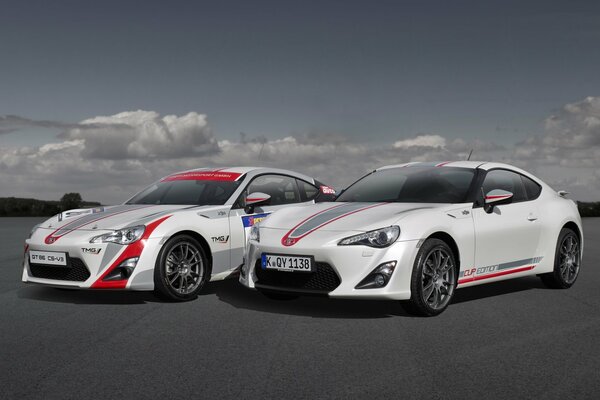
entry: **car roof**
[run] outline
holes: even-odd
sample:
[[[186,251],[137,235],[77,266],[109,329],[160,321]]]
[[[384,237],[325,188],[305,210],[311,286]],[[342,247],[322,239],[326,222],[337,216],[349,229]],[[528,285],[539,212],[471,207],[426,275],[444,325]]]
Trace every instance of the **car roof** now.
[[[435,161],[433,162],[412,162],[401,164],[391,165],[380,167],[376,171],[396,168],[413,167],[453,167],[464,168],[489,170],[492,169],[508,169],[526,176],[540,182],[542,181],[532,174],[526,171],[512,165],[498,162],[474,161]]]
[[[212,172],[227,173],[238,174],[242,175],[246,174],[253,176],[264,174],[279,174],[292,176],[306,181],[310,183],[316,183],[315,179],[311,177],[294,171],[282,169],[246,166],[236,166],[234,167],[203,167],[182,171],[178,171],[166,176],[169,176],[192,172],[208,171]]]

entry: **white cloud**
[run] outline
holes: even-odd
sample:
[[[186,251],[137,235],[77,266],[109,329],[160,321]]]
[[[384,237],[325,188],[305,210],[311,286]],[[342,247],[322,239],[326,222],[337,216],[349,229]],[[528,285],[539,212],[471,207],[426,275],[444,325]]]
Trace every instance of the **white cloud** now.
[[[131,112],[124,112],[110,116],[100,116],[85,120],[73,128],[66,131],[62,136],[69,139],[83,140],[83,156],[87,157],[113,160],[130,158],[141,159],[155,159],[205,155],[218,151],[216,140],[208,126],[205,115],[192,112],[182,116],[168,115],[161,118],[157,112],[140,110]]]
[[[446,146],[446,139],[439,135],[425,134],[410,138],[397,141],[393,144],[393,148],[406,149],[412,147],[421,147],[442,148]]]
[[[151,111],[124,112],[111,116],[94,117],[75,124],[32,121],[29,126],[47,125],[52,128],[61,127],[63,141],[38,147],[0,148],[0,197],[12,195],[56,199],[69,190],[80,192],[87,199],[113,203],[123,201],[136,191],[156,179],[175,171],[206,166],[256,165],[291,169],[316,177],[333,186],[344,187],[366,172],[379,166],[414,161],[434,161],[463,160],[473,148],[473,159],[510,162],[530,170],[556,187],[572,191],[573,197],[585,200],[600,198],[600,99],[588,97],[580,102],[567,105],[546,120],[543,134],[529,138],[510,149],[479,139],[446,138],[436,134],[422,134],[381,145],[352,141],[341,135],[316,133],[275,139],[242,137],[240,141],[218,140],[212,133],[205,115],[192,112],[182,116],[163,116]],[[30,120],[12,116],[21,130]],[[6,119],[2,129],[15,129]]]

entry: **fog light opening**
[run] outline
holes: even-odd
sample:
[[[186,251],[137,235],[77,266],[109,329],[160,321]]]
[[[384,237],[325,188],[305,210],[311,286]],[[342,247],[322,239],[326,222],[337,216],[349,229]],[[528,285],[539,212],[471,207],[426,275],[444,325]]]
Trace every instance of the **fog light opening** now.
[[[115,268],[105,277],[104,277],[103,281],[112,281],[127,280],[132,274],[137,264],[139,257],[134,257],[125,260],[122,262]]]
[[[392,275],[396,265],[396,261],[391,261],[379,265],[354,288],[359,289],[382,288],[387,285]]]

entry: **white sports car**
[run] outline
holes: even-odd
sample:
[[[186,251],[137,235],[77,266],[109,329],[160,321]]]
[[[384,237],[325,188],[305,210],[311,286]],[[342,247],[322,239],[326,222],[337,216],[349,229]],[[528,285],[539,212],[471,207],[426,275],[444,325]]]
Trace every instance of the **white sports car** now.
[[[279,211],[252,228],[239,281],[249,288],[255,288],[272,298],[285,299],[304,294],[323,294],[331,297],[410,300],[404,304],[415,313],[429,316],[441,313],[452,299],[455,289],[535,274],[551,287],[568,288],[575,282],[580,268],[583,244],[581,220],[575,204],[526,171],[504,164],[467,161],[436,163],[414,163],[382,167],[363,177],[341,193],[335,202],[289,208]]]
[[[49,219],[34,228],[26,242],[22,281],[61,287],[101,289],[155,290],[164,297],[174,300],[188,300],[196,297],[206,281],[223,279],[229,276],[242,264],[247,231],[256,223],[275,210],[297,203],[313,203],[317,201],[331,201],[335,194],[334,190],[309,177],[286,170],[241,167],[217,169],[198,169],[174,174],[164,178],[138,193],[123,205],[66,211]]]

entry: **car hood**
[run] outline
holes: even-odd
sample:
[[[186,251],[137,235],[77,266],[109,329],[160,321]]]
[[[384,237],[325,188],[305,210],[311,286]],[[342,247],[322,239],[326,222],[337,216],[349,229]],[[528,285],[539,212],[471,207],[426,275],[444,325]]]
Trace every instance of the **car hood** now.
[[[410,213],[422,212],[435,209],[447,208],[448,204],[398,203],[348,203],[334,202],[332,203],[322,203],[311,205],[285,208],[273,214],[263,221],[260,226],[265,228],[294,230],[294,236],[301,235],[314,229],[322,231],[366,231],[392,225]]]
[[[66,211],[51,218],[40,224],[39,228],[57,230],[114,230],[129,226],[145,224],[161,216],[188,209],[201,210],[216,207],[214,206],[166,205],[130,205],[123,205],[100,207],[89,209],[79,209]]]

